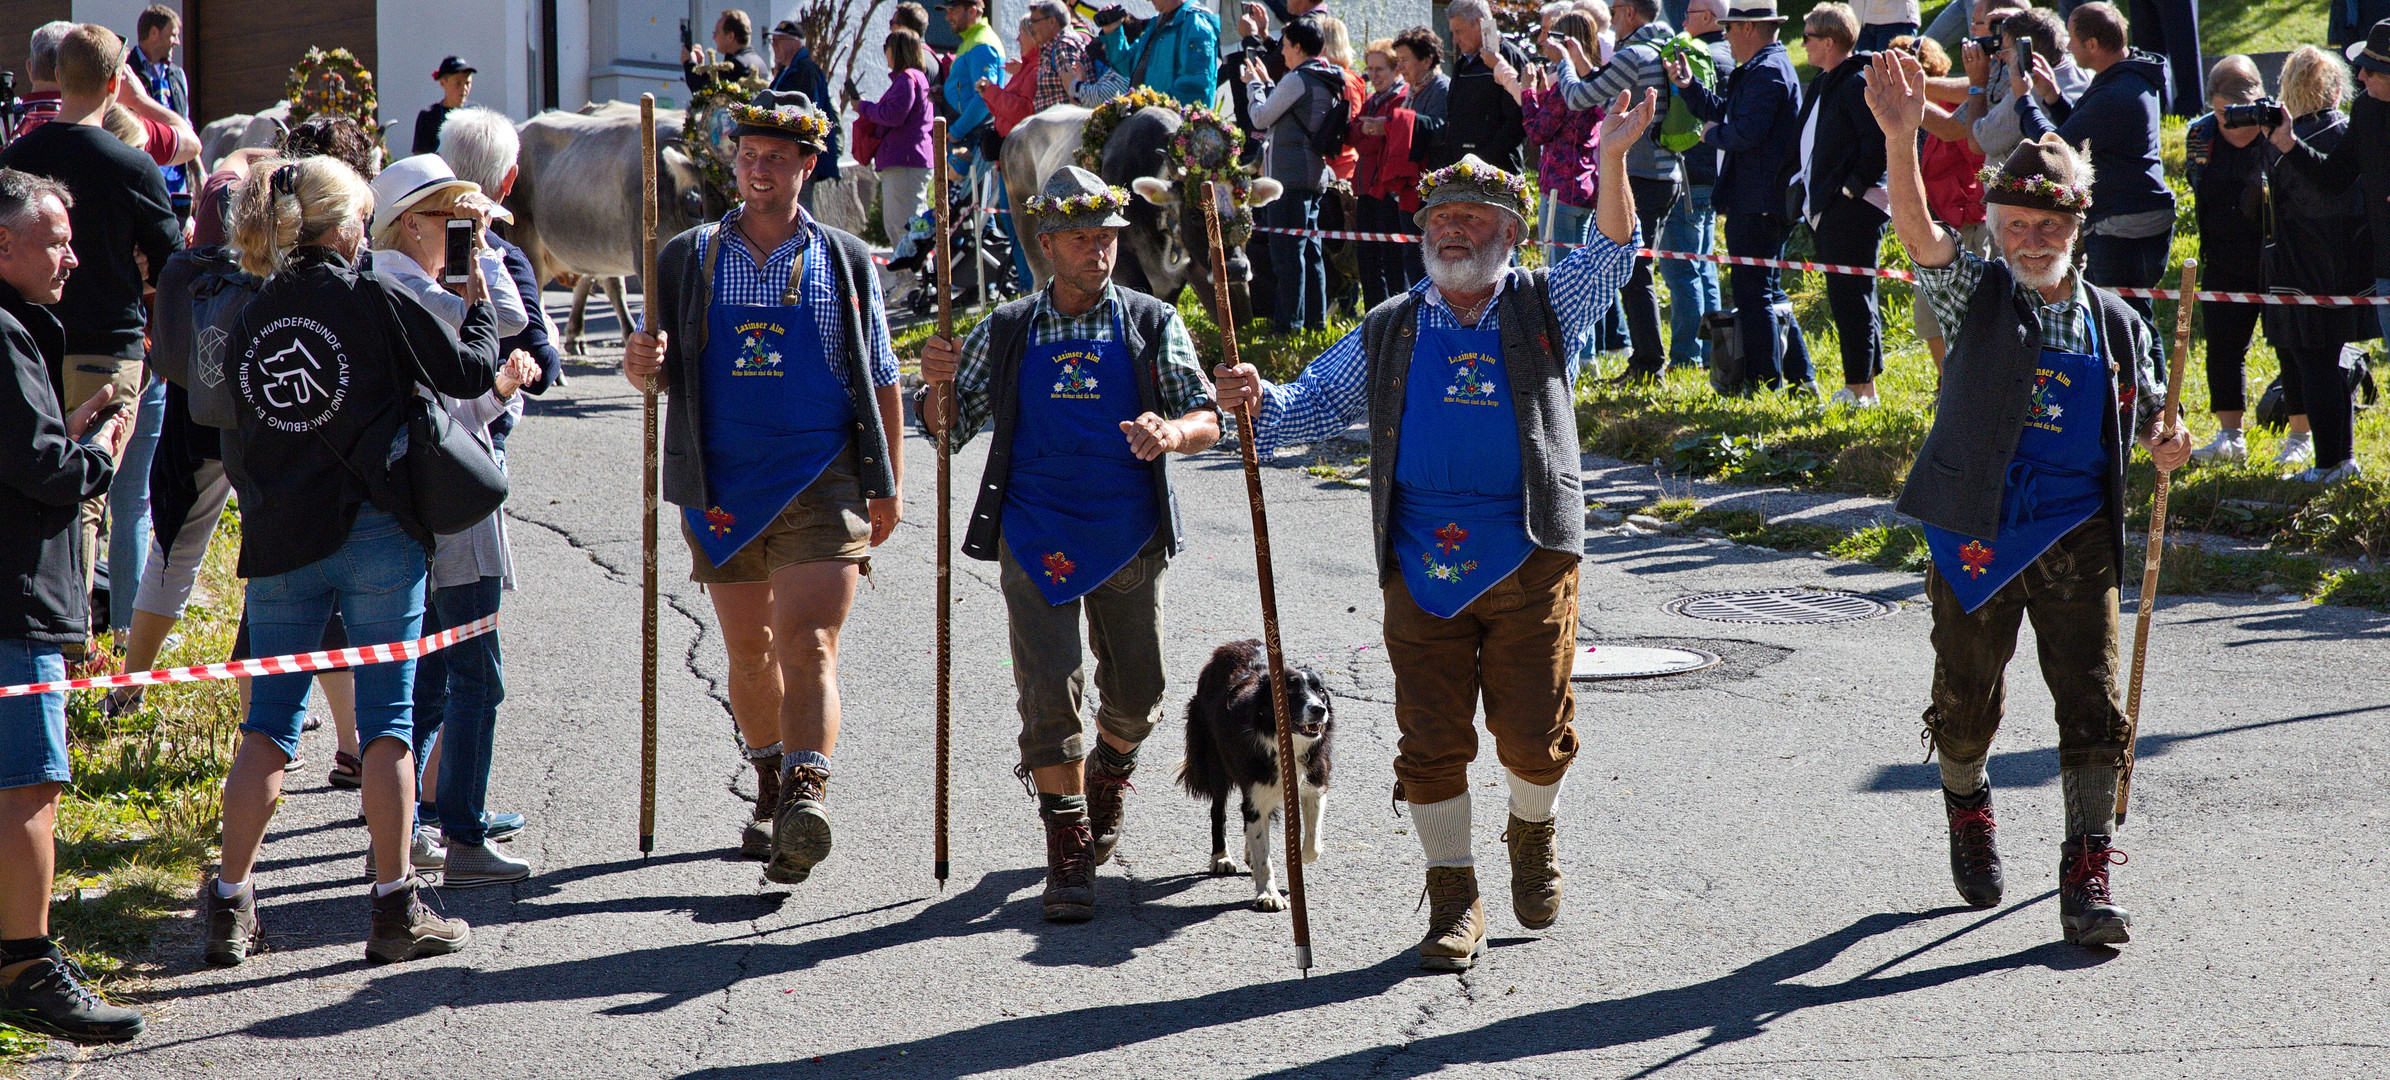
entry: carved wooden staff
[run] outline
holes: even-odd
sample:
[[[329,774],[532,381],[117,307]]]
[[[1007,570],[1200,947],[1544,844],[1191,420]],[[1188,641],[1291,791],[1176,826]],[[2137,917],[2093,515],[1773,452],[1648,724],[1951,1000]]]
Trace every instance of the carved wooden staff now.
[[[1312,963],[1301,854],[1300,767],[1294,752],[1291,716],[1286,691],[1286,670],[1280,637],[1268,527],[1255,441],[1255,409],[1249,403],[1238,407],[1238,438],[1253,523],[1258,582],[1269,677],[1277,731],[1282,813],[1285,829],[1285,859],[1297,964],[1306,976]],[[1222,343],[1222,363],[1233,367],[1239,362],[1219,208],[1218,183],[1207,180],[1203,186],[1206,225],[1213,267],[1212,282]]]
[[[2156,475],[2143,578],[2137,614],[2137,634],[2132,658],[2127,699],[2128,736],[2125,756],[2116,793],[2115,817],[2119,826],[2125,821],[2132,777],[2145,664],[2158,588],[2168,510],[2170,472],[2161,469]],[[2166,396],[2157,428],[2161,436],[2175,428],[2188,350],[2199,266],[2196,258],[2186,258],[2182,264],[2180,290]]]
[[[644,389],[642,496],[642,762],[639,845],[643,858],[653,850],[657,778],[658,730],[658,500],[658,389],[656,377],[650,376]],[[658,166],[654,94],[641,96],[642,200],[642,325],[649,334],[655,333],[658,244]]]
[[[949,776],[951,713],[951,616],[952,610],[950,493],[953,426],[956,415],[954,384],[949,380],[931,398],[939,420],[937,440],[937,510],[936,717],[934,875],[941,890],[949,877]],[[946,119],[933,120],[936,270],[938,297],[937,335],[952,338],[951,255],[955,249],[950,235],[950,164],[948,156]]]

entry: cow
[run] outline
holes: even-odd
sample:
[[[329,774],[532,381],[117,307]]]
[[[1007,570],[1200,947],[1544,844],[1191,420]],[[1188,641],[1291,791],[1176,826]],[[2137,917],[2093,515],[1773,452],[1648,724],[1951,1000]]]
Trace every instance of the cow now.
[[[277,147],[289,125],[290,104],[284,100],[256,114],[233,114],[210,122],[199,130],[201,149],[198,160],[205,171],[213,171],[223,158],[238,149]]]
[[[586,106],[577,113],[545,111],[522,123],[518,179],[506,202],[516,218],[506,235],[530,257],[539,280],[578,278],[565,334],[564,351],[579,355],[586,299],[601,281],[624,333],[633,326],[622,295],[622,279],[638,275],[642,256],[640,113],[636,105],[614,101]],[[659,168],[658,243],[721,215],[728,207],[726,196],[709,186],[694,154],[705,153],[682,142],[685,115],[681,110],[656,110]]]
[[[1211,259],[1204,215],[1197,199],[1178,197],[1186,179],[1173,171],[1167,150],[1186,121],[1176,109],[1151,105],[1121,120],[1105,144],[1099,173],[1108,184],[1137,192],[1124,214],[1131,221],[1121,236],[1125,255],[1117,264],[1116,281],[1173,302],[1185,286],[1193,285],[1207,308],[1214,303]],[[1004,141],[1003,156],[1008,200],[1014,221],[1026,223],[1025,203],[1057,169],[1072,163],[1091,110],[1057,104],[1022,121]],[[1263,178],[1247,180],[1243,198],[1224,207],[1223,229],[1234,233],[1250,223],[1251,210],[1274,200],[1283,190],[1278,181]],[[1026,250],[1027,260],[1040,289],[1051,279],[1051,266],[1032,240]],[[1251,273],[1240,246],[1228,250],[1230,283],[1247,281]],[[1226,147],[1213,146],[1210,160],[1225,161]]]

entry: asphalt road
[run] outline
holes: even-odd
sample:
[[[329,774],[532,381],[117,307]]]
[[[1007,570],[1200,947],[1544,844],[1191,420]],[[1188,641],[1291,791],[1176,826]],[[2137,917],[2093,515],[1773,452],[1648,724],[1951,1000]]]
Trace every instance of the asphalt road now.
[[[2012,896],[1989,912],[1960,907],[1948,882],[1939,802],[1916,736],[1931,663],[1918,577],[1694,539],[1595,537],[1583,559],[1584,639],[1699,644],[1727,662],[1692,676],[1590,687],[1578,695],[1585,747],[1561,804],[1568,907],[1550,931],[1525,933],[1508,913],[1500,773],[1489,750],[1476,765],[1477,842],[1495,947],[1473,973],[1430,976],[1415,969],[1423,859],[1388,800],[1394,732],[1367,538],[1367,494],[1287,465],[1266,470],[1288,650],[1336,689],[1341,751],[1309,903],[1318,966],[1294,972],[1287,915],[1251,912],[1247,880],[1206,877],[1206,812],[1168,782],[1184,730],[1174,716],[1150,743],[1117,863],[1100,870],[1098,919],[1076,927],[1039,921],[1043,833],[1012,772],[1017,728],[993,567],[957,558],[953,881],[931,880],[933,454],[912,439],[906,523],[883,549],[844,637],[845,729],[831,790],[836,852],[804,886],[770,886],[734,850],[751,785],[722,702],[720,642],[666,519],[658,850],[638,854],[639,402],[617,377],[580,367],[572,384],[537,402],[510,442],[520,588],[504,606],[508,684],[490,803],[532,819],[513,847],[537,872],[520,886],[438,892],[437,904],[475,925],[470,952],[393,967],[369,967],[356,795],[323,786],[329,731],[312,733],[259,871],[270,951],[229,972],[200,968],[190,935],[165,944],[149,1035],[130,1048],[43,1058],[35,1074],[92,1077],[1143,1077],[1686,1076],[1713,1077],[2378,1077],[2390,1071],[2390,937],[2382,934],[2389,827],[2390,618],[2245,596],[2162,603],[2120,897],[2136,915],[2135,941],[2117,952],[2061,944],[2053,891],[2060,822],[2050,707],[2025,644],[2012,673],[2011,723],[1994,757]],[[1192,544],[1167,577],[1174,702],[1215,645],[1260,631],[1242,481],[1233,456],[1178,463]],[[1662,613],[1661,603],[1692,592],[1771,585],[1833,586],[1902,602],[1887,618],[1828,626],[1731,626]],[[983,441],[954,465],[966,492],[981,468]]]

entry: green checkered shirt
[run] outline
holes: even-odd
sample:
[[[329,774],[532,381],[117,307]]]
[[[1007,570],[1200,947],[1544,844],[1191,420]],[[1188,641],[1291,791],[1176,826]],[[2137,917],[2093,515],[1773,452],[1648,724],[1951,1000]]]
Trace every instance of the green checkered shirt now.
[[[1168,319],[1158,359],[1160,414],[1174,420],[1202,408],[1218,409],[1184,320],[1174,312]],[[983,319],[969,332],[962,345],[956,381],[959,416],[955,445],[962,446],[988,421],[992,411],[990,395],[995,366],[990,358],[992,320]],[[1039,294],[1031,325],[1029,345],[1038,346],[1065,340],[1114,341],[1115,312],[1118,308],[1117,285],[1107,285],[1105,301],[1077,317],[1064,317],[1051,307],[1051,288]]]
[[[1916,266],[1916,290],[1925,300],[1947,333],[1954,336],[1964,324],[1969,303],[1990,262],[1979,255],[1961,249],[1950,265],[1938,268]],[[2071,296],[2055,303],[2044,303],[2038,291],[2011,278],[2016,294],[2031,304],[2039,319],[2043,347],[2064,352],[2087,354],[2093,352],[2091,330],[2093,313],[2078,267]]]

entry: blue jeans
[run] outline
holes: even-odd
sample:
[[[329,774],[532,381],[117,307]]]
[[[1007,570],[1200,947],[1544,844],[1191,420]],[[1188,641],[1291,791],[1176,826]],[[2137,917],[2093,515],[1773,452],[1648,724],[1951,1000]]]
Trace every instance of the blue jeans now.
[[[2091,284],[2107,288],[2153,288],[2160,282],[2166,269],[2172,236],[2172,228],[2155,236],[2136,238],[2090,235],[2085,237],[2084,278]],[[2147,321],[2153,318],[2153,303],[2147,298],[2125,298],[2125,303],[2134,308]]]
[[[283,574],[250,579],[245,594],[253,655],[267,657],[315,650],[333,611],[339,612],[355,645],[404,642],[422,636],[427,561],[424,546],[403,531],[394,517],[368,504],[360,508],[342,548],[326,558]],[[412,724],[412,690],[416,661],[402,660],[355,667],[356,721],[360,749],[385,736],[408,741]],[[272,738],[287,756],[296,756],[312,674],[302,672],[253,678],[249,713],[241,728]]]
[[[1658,261],[1659,271],[1670,292],[1670,363],[1700,366],[1708,360],[1708,345],[1698,334],[1701,316],[1722,308],[1722,292],[1716,263],[1663,259]],[[1683,196],[1672,207],[1661,232],[1661,249],[1699,254],[1713,253],[1717,219],[1711,204],[1713,185],[1688,185]]]
[[[1586,242],[1595,226],[1595,210],[1568,205],[1555,199],[1549,201],[1550,239],[1557,243],[1581,244]],[[1589,369],[1585,365],[1593,363],[1598,343],[1596,334],[1586,334],[1575,358],[1580,374]],[[1613,318],[1623,320],[1620,305],[1614,302],[1601,318],[1605,322]],[[1569,253],[1571,249],[1554,249],[1550,257],[1555,262]]]
[[[0,698],[0,789],[66,782],[72,778],[67,745],[64,691],[45,694]],[[0,686],[63,680],[67,674],[60,645],[21,638],[0,639]]]
[[[1797,323],[1791,322],[1780,339],[1777,329],[1777,308],[1781,305],[1789,312],[1789,299],[1781,286],[1781,271],[1769,267],[1734,266],[1729,277],[1743,349],[1743,390],[1805,384],[1813,379],[1805,343]],[[1728,213],[1724,236],[1729,254],[1781,260],[1789,223],[1781,216],[1772,214]]]
[[[1318,238],[1267,233],[1268,246],[1276,288],[1273,319],[1279,331],[1324,327],[1326,306],[1326,272],[1322,244]],[[1265,226],[1295,229],[1315,229],[1322,196],[1320,191],[1297,192],[1289,191],[1259,210]]]
[[[149,519],[149,472],[165,418],[167,382],[153,377],[139,396],[132,432],[107,495],[110,515],[108,554],[110,577],[108,627],[122,635],[131,624],[138,587],[143,575],[151,527]]]
[[[483,819],[498,706],[505,696],[498,635],[494,632],[454,644],[419,661],[413,696],[416,715],[413,740],[419,770],[435,734],[442,745],[436,812],[443,832],[450,841],[479,845],[487,839]],[[472,583],[433,589],[426,633],[434,633],[469,623],[499,611],[502,594],[500,577],[483,577]]]

